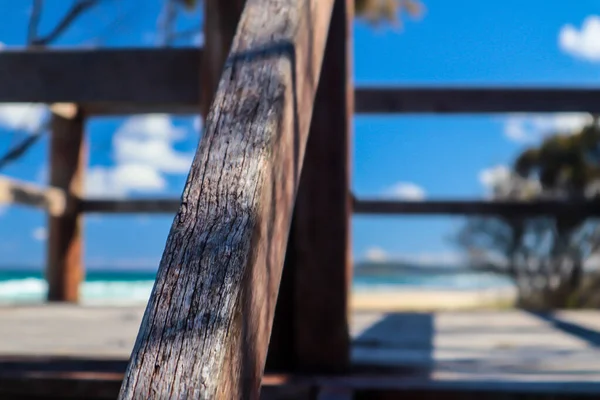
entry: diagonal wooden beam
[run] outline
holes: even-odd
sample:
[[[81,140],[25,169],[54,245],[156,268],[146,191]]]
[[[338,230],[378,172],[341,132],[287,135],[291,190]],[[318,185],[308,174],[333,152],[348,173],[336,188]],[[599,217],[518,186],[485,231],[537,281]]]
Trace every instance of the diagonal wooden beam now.
[[[55,188],[44,188],[34,184],[22,182],[8,177],[0,176],[0,204],[17,204],[40,208],[46,210],[50,215],[59,216],[65,212],[66,208],[66,199],[65,194],[62,190]]]
[[[333,4],[333,0],[247,0],[220,83],[208,116],[205,129],[183,193],[181,206],[175,218],[119,396],[119,400],[148,398],[238,399],[258,399],[297,188],[302,166]]]

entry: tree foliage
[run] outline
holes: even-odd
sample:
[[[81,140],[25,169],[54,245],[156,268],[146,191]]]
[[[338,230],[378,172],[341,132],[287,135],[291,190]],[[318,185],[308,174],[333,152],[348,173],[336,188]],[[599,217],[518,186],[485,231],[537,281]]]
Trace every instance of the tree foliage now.
[[[464,248],[469,256],[473,267],[486,269],[508,275],[517,285],[520,305],[525,307],[544,308],[567,307],[577,303],[577,295],[582,283],[584,262],[591,256],[600,253],[600,224],[575,216],[562,216],[558,218],[471,218],[460,229],[456,239],[459,245]],[[516,159],[509,174],[493,186],[493,200],[529,200],[534,198],[566,200],[597,197],[600,179],[600,129],[596,118],[576,133],[557,133],[546,138],[540,145],[524,150]]]

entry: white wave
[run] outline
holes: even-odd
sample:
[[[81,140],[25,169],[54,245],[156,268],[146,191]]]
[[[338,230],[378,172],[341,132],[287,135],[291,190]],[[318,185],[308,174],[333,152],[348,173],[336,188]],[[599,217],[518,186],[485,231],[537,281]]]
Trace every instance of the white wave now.
[[[145,280],[141,281],[99,281],[83,282],[81,293],[82,302],[87,303],[146,303],[149,298],[154,282],[150,280]],[[47,291],[47,284],[45,280],[36,278],[20,279],[0,281],[0,302],[40,301],[44,301]]]

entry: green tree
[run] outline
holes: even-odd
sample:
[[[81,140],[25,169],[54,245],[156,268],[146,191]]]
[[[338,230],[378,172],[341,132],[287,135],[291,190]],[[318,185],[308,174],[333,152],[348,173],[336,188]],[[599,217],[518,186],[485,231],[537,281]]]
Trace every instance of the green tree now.
[[[585,258],[598,252],[600,245],[600,224],[575,215],[556,218],[471,218],[460,229],[456,238],[459,245],[468,252],[473,267],[486,269],[505,274],[512,278],[518,289],[519,305],[528,308],[558,308],[572,306],[582,302],[577,298],[582,285],[583,265]],[[525,150],[517,157],[509,174],[493,188],[493,199],[498,200],[510,200],[553,199],[567,200],[597,197],[600,179],[600,130],[595,117],[594,121],[575,133],[557,133],[548,137],[539,145]]]

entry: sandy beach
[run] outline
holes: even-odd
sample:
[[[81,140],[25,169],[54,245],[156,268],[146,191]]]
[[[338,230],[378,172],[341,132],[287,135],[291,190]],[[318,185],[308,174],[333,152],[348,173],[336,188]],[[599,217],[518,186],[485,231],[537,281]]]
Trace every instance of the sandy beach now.
[[[511,288],[497,288],[481,290],[430,290],[426,289],[412,290],[396,290],[382,291],[360,290],[352,292],[350,302],[351,309],[358,311],[434,311],[438,310],[483,309],[505,308],[514,303],[516,292]]]

